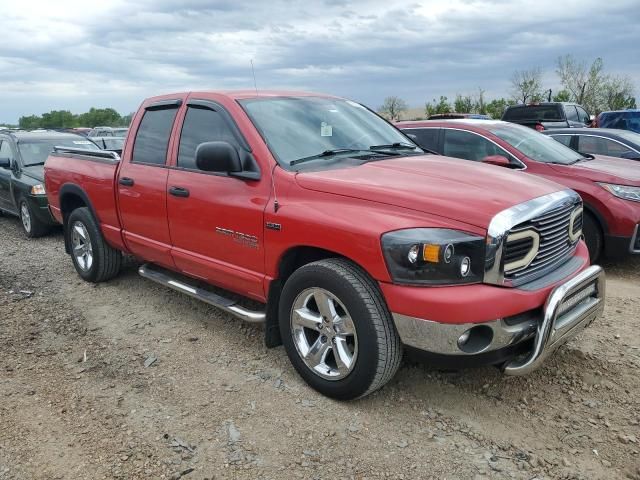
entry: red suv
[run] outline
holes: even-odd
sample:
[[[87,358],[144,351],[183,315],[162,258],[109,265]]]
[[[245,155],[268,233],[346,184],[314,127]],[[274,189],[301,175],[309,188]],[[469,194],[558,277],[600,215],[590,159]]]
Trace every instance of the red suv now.
[[[400,122],[396,125],[424,148],[448,156],[495,164],[509,168],[524,170],[528,173],[544,177],[569,187],[580,194],[584,202],[584,235],[593,262],[603,253],[610,258],[618,258],[631,254],[640,254],[640,236],[638,232],[640,221],[640,165],[633,161],[598,155],[583,155],[531,129],[515,124],[499,121],[450,120],[446,121],[422,121]]]

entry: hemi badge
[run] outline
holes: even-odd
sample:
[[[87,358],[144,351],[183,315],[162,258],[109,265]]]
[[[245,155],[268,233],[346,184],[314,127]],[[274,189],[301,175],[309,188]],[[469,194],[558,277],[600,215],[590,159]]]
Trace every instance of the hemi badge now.
[[[270,222],[266,222],[266,228],[269,229],[279,231],[281,231],[282,227],[281,224],[277,223]]]

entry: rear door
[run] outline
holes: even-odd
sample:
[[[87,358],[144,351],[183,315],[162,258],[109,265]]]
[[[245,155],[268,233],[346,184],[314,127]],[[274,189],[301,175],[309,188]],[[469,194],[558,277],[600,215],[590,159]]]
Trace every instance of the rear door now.
[[[147,106],[137,128],[132,148],[126,149],[117,180],[118,198],[120,217],[123,228],[123,235],[128,247],[132,253],[144,259],[174,269],[171,253],[171,240],[169,232],[167,212],[167,185],[168,171],[166,163],[176,117],[182,100],[176,100],[161,101]]]
[[[17,209],[13,201],[13,196],[11,187],[12,175],[12,169],[15,164],[15,157],[9,141],[5,138],[0,139],[0,158],[9,158],[11,162],[12,168],[0,168],[0,208],[4,210],[16,213]]]
[[[264,211],[271,191],[269,177],[263,171],[260,180],[247,180],[199,170],[195,162],[195,153],[198,145],[205,142],[220,141],[228,142],[244,155],[251,155],[250,149],[230,115],[220,104],[207,100],[190,100],[187,105],[178,145],[174,149],[176,153],[176,163],[169,173],[167,188],[169,193],[167,200],[170,232],[173,243],[172,253],[176,266],[186,274],[204,279],[208,282],[260,300],[264,300]]]

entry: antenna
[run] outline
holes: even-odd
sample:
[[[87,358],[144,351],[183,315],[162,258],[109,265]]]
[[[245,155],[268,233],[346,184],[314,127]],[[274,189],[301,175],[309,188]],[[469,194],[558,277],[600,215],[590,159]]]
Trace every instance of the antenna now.
[[[252,58],[250,61],[252,72],[254,83],[254,87],[256,92],[256,96],[258,96],[258,91],[256,79],[254,67]]]
[[[274,198],[274,212],[277,213],[279,208],[279,202],[278,202],[274,177],[275,169],[279,163],[276,162],[271,170],[271,179],[272,187]],[[256,96],[259,96],[254,66],[252,58],[250,61]],[[265,141],[266,143],[266,138]]]

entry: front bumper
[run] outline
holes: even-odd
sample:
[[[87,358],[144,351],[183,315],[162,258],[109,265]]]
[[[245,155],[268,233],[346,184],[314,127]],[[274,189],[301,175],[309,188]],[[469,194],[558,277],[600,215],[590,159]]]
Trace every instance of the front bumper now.
[[[601,315],[604,309],[605,281],[604,271],[598,266],[592,266],[583,270],[572,278],[556,286],[549,294],[543,307],[510,317],[479,323],[442,323],[394,313],[393,318],[401,339],[405,345],[434,354],[458,357],[479,355],[508,348],[532,339],[530,351],[511,360],[504,367],[504,373],[511,375],[522,375],[534,370],[554,351]]]
[[[42,223],[49,226],[57,225],[58,223],[54,217],[53,217],[49,208],[48,200],[46,195],[28,195],[27,200],[30,204],[31,209],[34,216]]]

